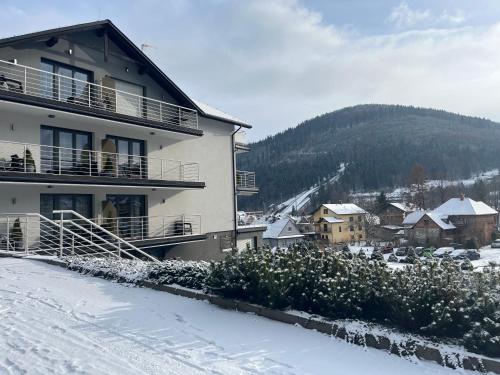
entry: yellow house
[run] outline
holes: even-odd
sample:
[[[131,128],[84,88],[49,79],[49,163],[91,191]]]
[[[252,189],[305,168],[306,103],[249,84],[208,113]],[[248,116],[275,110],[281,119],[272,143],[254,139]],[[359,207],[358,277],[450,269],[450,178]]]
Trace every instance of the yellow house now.
[[[314,212],[313,216],[316,233],[321,240],[327,241],[332,244],[341,242],[360,241],[366,240],[365,221],[366,211],[354,204],[348,203],[344,204],[324,204]]]

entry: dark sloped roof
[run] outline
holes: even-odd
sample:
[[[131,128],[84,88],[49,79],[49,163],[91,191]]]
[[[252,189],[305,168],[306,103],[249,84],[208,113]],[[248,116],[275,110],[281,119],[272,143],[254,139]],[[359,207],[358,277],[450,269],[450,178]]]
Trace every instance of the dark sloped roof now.
[[[156,80],[174,94],[174,97],[181,102],[183,106],[195,108],[202,116],[242,126],[248,128],[252,128],[249,124],[228,116],[224,117],[216,115],[212,112],[206,112],[193,100],[186,95],[154,62],[150,59],[122,32],[109,19],[57,28],[36,32],[0,39],[0,47],[8,46],[45,37],[61,36],[70,33],[97,30],[105,30],[110,38],[132,58],[136,60],[144,66],[147,72]]]

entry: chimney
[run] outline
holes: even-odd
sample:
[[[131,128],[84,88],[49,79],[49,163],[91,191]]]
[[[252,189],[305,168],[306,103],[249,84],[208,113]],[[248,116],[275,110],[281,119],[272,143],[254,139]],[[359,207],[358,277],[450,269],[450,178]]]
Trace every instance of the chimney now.
[[[463,201],[465,197],[466,196],[462,193],[461,195],[460,193],[460,200]]]

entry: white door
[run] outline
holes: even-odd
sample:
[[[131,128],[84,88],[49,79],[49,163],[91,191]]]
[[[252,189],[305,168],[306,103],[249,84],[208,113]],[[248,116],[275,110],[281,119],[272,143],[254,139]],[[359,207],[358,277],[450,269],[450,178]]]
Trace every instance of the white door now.
[[[143,103],[142,99],[143,91],[143,87],[139,85],[134,84],[123,81],[116,80],[115,87],[117,91],[116,96],[116,109],[117,113],[123,114],[136,117],[142,117],[143,109]]]

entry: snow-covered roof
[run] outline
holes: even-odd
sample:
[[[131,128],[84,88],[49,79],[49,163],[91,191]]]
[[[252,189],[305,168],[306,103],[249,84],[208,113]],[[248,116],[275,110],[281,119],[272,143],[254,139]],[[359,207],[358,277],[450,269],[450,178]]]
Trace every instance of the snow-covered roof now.
[[[295,229],[298,234],[300,232],[296,229],[295,225],[291,219],[287,217],[288,218],[283,218],[279,219],[272,223],[267,223],[267,230],[263,234],[263,238],[269,238],[273,239],[282,238],[293,238],[291,237],[296,235],[290,235],[280,236],[286,226],[290,225]],[[303,237],[303,235],[297,234],[296,237]]]
[[[322,217],[320,221],[325,221],[329,223],[343,223],[344,221],[344,220],[333,217],[324,217],[323,219]]]
[[[434,212],[427,212],[426,215],[427,216],[438,225],[441,229],[446,230],[454,229],[456,228],[453,224],[445,222],[444,220],[447,219],[447,216],[442,214],[438,212],[432,211]]]
[[[403,221],[402,225],[413,225],[415,224],[423,217],[426,212],[421,210],[417,210],[407,215]]]
[[[461,215],[484,215],[497,214],[497,211],[492,208],[481,201],[475,201],[470,198],[451,198],[433,211],[448,215],[458,216]]]
[[[389,204],[394,207],[400,210],[405,212],[409,212],[412,211],[409,207],[402,203],[394,202],[390,202]]]
[[[388,224],[390,225],[384,225],[380,227],[386,229],[391,230],[397,230],[404,229],[404,228],[398,225],[392,225]]]
[[[358,214],[366,214],[367,212],[355,204],[349,203],[345,203],[347,204],[323,204],[323,207],[325,207],[337,214],[339,215]]]
[[[223,119],[237,123],[241,124],[245,124],[248,125],[246,122],[236,117],[224,112],[205,103],[198,100],[194,100],[195,103],[205,114]]]

